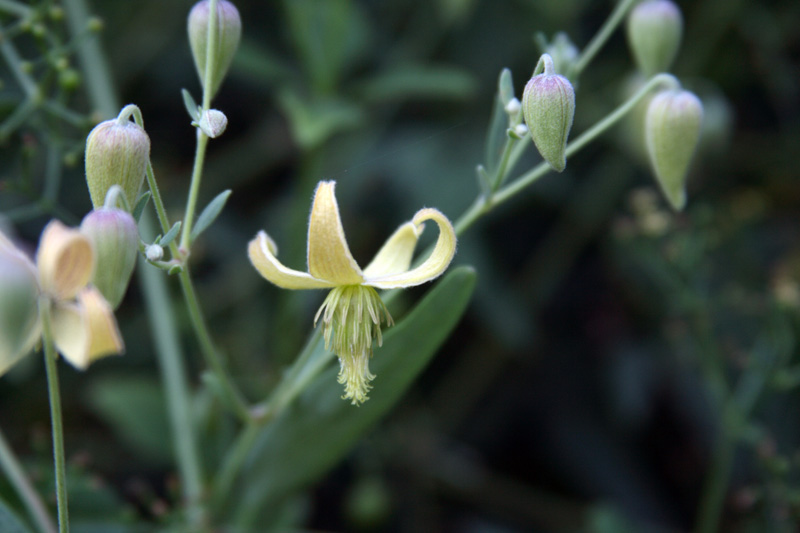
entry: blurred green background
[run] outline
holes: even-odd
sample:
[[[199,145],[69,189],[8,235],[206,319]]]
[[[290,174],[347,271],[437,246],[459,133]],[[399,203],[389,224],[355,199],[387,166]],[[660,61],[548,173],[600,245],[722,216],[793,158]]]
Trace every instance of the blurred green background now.
[[[691,530],[721,419],[702,368],[708,357],[723,360],[732,384],[743,376],[761,376],[765,384],[746,416],[725,500],[723,531],[793,531],[800,515],[800,403],[795,340],[800,302],[799,180],[796,159],[800,146],[800,3],[795,1],[679,0],[687,29],[673,72],[705,101],[707,131],[689,179],[687,210],[677,216],[668,211],[642,158],[632,124],[620,125],[571,160],[564,174],[547,176],[479,222],[462,237],[454,264],[476,266],[479,284],[468,315],[402,403],[358,444],[346,460],[285,509],[310,529],[348,531],[581,531],[602,532]],[[455,0],[294,0],[263,2],[239,0],[244,40],[214,105],[228,114],[228,131],[210,146],[200,204],[227,188],[234,190],[224,213],[193,249],[193,270],[212,332],[228,357],[233,375],[251,397],[263,397],[302,346],[323,294],[281,291],[265,283],[246,261],[245,244],[263,227],[277,241],[283,262],[298,269],[304,264],[307,212],[318,180],[335,179],[343,222],[354,257],[364,264],[390,233],[422,206],[436,206],[454,220],[477,196],[476,165],[484,161],[486,133],[500,69],[511,68],[518,97],[540,54],[534,35],[565,31],[579,47],[586,44],[614,6],[611,1]],[[176,479],[152,344],[136,280],[117,314],[127,346],[126,356],[102,361],[83,374],[61,366],[73,517],[144,517],[151,525],[163,521],[176,500]],[[92,11],[103,20],[102,41],[120,100],[140,106],[151,141],[154,169],[173,220],[182,216],[195,139],[181,100],[180,88],[201,93],[184,31],[191,1],[94,1]],[[82,173],[82,143],[88,130],[42,114],[3,136],[0,154],[0,207],[21,238],[32,244],[53,213],[74,224],[91,208]],[[0,383],[0,424],[44,488],[49,481],[49,423],[43,367],[31,356]],[[618,31],[579,80],[574,138],[621,102],[634,70],[622,31]],[[233,427],[201,396],[197,401],[209,462],[230,440]],[[22,93],[3,64],[0,119],[6,120],[20,103]],[[15,41],[36,72],[46,72],[46,48],[25,33]],[[67,91],[55,80],[66,106],[84,115],[92,112],[83,84]],[[67,165],[57,184],[46,181],[48,145],[56,140]],[[192,377],[203,369],[185,317],[180,315]],[[531,149],[518,167],[520,174],[540,161]],[[67,41],[64,22],[50,21],[47,30]],[[402,306],[408,306],[428,289],[404,292]],[[56,202],[34,204],[50,183]]]

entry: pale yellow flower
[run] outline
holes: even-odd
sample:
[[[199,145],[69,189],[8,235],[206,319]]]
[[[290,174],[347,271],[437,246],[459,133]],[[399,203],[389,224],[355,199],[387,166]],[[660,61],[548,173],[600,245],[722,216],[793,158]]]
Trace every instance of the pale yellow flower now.
[[[94,251],[88,238],[78,230],[67,227],[57,221],[51,221],[43,231],[37,252],[35,266],[5,237],[0,234],[0,251],[12,251],[27,262],[32,272],[37,276],[41,302],[48,307],[54,345],[67,361],[79,369],[86,369],[91,362],[106,355],[118,354],[124,352],[124,345],[111,307],[99,291],[89,284],[95,265]],[[37,320],[32,330],[36,334],[14,353],[0,353],[0,374],[30,350],[41,332],[41,323]]]
[[[308,236],[308,273],[289,269],[277,260],[277,246],[263,230],[249,243],[248,252],[251,262],[263,277],[279,287],[290,289],[307,289],[328,288],[332,289],[318,311],[315,322],[322,317],[326,347],[336,353],[340,361],[339,381],[345,385],[345,398],[356,404],[366,401],[370,381],[375,377],[369,372],[368,361],[372,354],[372,338],[381,346],[381,321],[392,326],[392,319],[375,289],[387,289],[411,287],[433,280],[444,272],[453,258],[456,247],[456,235],[451,223],[440,211],[429,207],[419,210],[410,221],[402,224],[386,242],[369,265],[362,270],[352,256],[346,241],[334,192],[335,182],[320,182],[316,191],[310,216]],[[439,235],[432,254],[418,267],[410,269],[414,249],[428,219],[438,224]]]

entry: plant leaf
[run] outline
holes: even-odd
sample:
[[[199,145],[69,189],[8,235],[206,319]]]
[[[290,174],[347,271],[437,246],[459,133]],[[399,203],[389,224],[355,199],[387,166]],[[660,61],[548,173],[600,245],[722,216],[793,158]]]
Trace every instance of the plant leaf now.
[[[0,530],[4,533],[31,533],[31,531],[21,520],[17,515],[4,500],[0,498]]]
[[[505,106],[510,99],[514,97],[513,86],[510,70],[506,68],[501,72],[498,82],[498,91],[495,99],[487,135],[485,159],[485,165],[486,169],[490,175],[494,175],[501,157],[507,137],[507,131],[509,123],[508,115],[505,111]]]
[[[164,237],[160,239],[159,245],[166,247],[174,240],[180,230],[181,226],[181,221],[177,221],[167,233]]]
[[[200,117],[199,107],[189,91],[183,88],[181,91],[183,99],[183,102],[188,113],[192,120],[196,122],[199,121]]]
[[[223,209],[231,193],[231,190],[226,190],[214,197],[204,209],[199,216],[191,234],[190,239],[192,242],[215,221]]]
[[[318,479],[339,462],[365,433],[396,404],[449,336],[466,310],[474,289],[476,276],[472,267],[461,267],[453,270],[429,292],[417,306],[397,325],[385,333],[383,347],[376,349],[371,365],[376,378],[368,401],[357,408],[342,399],[343,390],[336,378],[338,365],[332,366],[317,376],[303,393],[272,423],[261,431],[243,469],[243,490],[236,511],[236,523],[247,524],[257,519],[268,505],[276,503]],[[326,353],[321,341],[316,348],[321,357]]]
[[[132,212],[132,216],[138,225],[144,210],[152,194],[149,190],[140,195]]]

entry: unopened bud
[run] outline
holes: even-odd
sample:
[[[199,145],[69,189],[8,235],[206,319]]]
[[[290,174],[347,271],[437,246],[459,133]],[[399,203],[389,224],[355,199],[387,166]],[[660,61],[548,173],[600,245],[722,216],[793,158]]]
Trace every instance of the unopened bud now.
[[[524,118],[536,147],[544,159],[558,172],[564,171],[566,164],[566,157],[565,153],[568,136],[573,122],[575,107],[575,94],[571,83],[564,77],[555,73],[551,56],[544,54],[538,63],[544,66],[543,73],[531,77],[524,90],[522,104]]]
[[[212,97],[218,90],[228,70],[239,43],[241,32],[241,20],[237,9],[232,3],[226,0],[219,0],[216,5],[216,35],[215,48],[212,52],[211,81],[211,87],[204,87],[205,91],[210,91]],[[188,18],[188,34],[195,65],[198,72],[201,84],[205,84],[208,34],[209,24],[210,4],[208,0],[202,0],[193,7]]]
[[[703,114],[702,102],[692,93],[684,90],[673,90],[660,93],[653,98],[648,107],[645,122],[645,138],[649,157],[658,182],[672,207],[680,211],[686,203],[685,184],[688,167],[698,144]]]
[[[157,244],[151,244],[145,247],[145,254],[146,258],[150,261],[159,261],[163,256],[163,247]]]
[[[514,96],[505,106],[505,111],[510,117],[514,117],[520,112],[521,108],[521,104],[519,100]]]
[[[38,304],[39,290],[36,271],[32,263],[20,252],[12,247],[4,248],[4,240],[0,244],[0,375],[30,351],[39,335]],[[0,240],[5,238],[0,233]]]
[[[226,129],[228,121],[224,113],[215,109],[211,109],[203,112],[199,122],[198,123],[198,127],[202,130],[204,134],[211,138],[215,138],[221,135]]]
[[[646,0],[635,7],[630,13],[627,23],[627,32],[628,42],[638,67],[644,75],[648,77],[656,73],[666,71],[670,68],[679,48],[682,36],[683,22],[680,10],[676,4],[669,0]]]
[[[122,187],[129,205],[134,205],[144,179],[150,151],[150,140],[143,128],[128,120],[111,119],[100,123],[90,133],[87,139],[85,162],[87,182],[93,205],[97,208],[103,206],[108,189],[115,184]]]
[[[114,309],[118,307],[126,291],[135,266],[139,240],[136,223],[131,215],[124,210],[113,208],[102,208],[91,211],[83,220],[80,229],[91,241],[95,252],[96,267],[91,281]]]

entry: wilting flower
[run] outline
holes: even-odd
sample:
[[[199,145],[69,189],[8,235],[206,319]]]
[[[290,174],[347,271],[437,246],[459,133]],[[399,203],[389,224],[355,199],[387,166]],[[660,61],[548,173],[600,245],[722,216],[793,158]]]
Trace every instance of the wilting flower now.
[[[248,253],[253,266],[270,282],[280,287],[290,289],[307,289],[328,288],[332,289],[317,313],[314,323],[322,317],[326,347],[336,353],[340,361],[339,382],[345,385],[345,398],[356,404],[364,402],[371,387],[369,383],[374,377],[369,370],[368,363],[372,353],[373,338],[381,345],[381,322],[392,325],[392,319],[376,290],[411,287],[433,280],[444,272],[454,256],[456,245],[455,232],[449,220],[438,210],[429,207],[419,210],[412,219],[399,227],[383,246],[369,265],[362,270],[352,256],[346,241],[334,193],[335,182],[320,182],[317,188],[310,216],[308,236],[308,273],[289,269],[277,260],[277,246],[263,230],[249,244]],[[414,248],[427,220],[432,220],[439,226],[439,235],[432,254],[418,267],[410,269]]]
[[[0,235],[0,261],[13,260],[25,264],[35,282],[39,305],[47,305],[54,345],[67,361],[79,369],[85,369],[93,361],[104,356],[123,352],[124,347],[111,306],[96,287],[89,285],[95,266],[95,254],[90,240],[78,230],[66,227],[56,220],[47,225],[42,234],[36,256],[36,267],[6,238]],[[29,327],[24,342],[19,344],[14,351],[0,352],[0,374],[31,349],[41,331],[41,324],[38,316]],[[6,337],[8,332],[0,331],[0,335]]]

